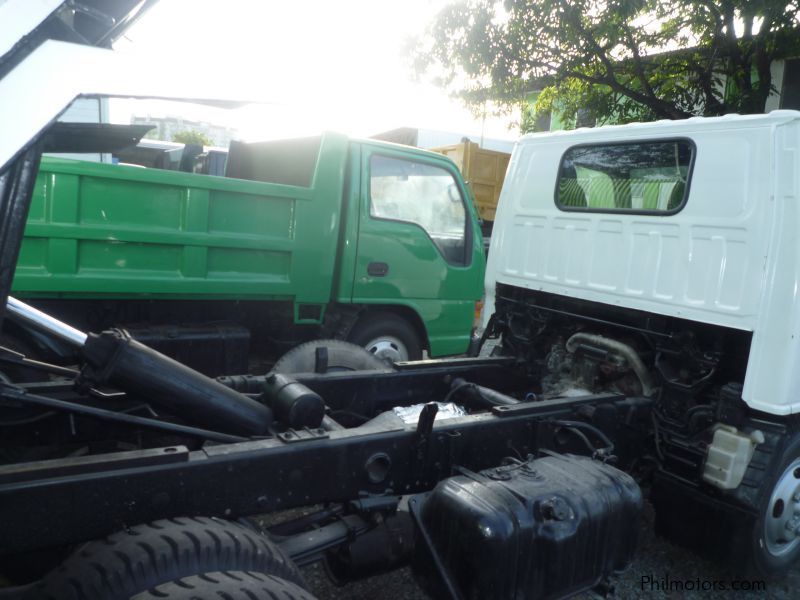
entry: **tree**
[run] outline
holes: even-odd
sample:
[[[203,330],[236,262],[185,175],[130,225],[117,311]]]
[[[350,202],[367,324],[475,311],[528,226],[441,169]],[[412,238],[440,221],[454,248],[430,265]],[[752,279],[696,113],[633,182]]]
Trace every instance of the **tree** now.
[[[475,108],[488,100],[507,108],[519,104],[535,89],[543,90],[536,103],[537,112],[558,108],[560,113],[573,120],[582,114],[603,123],[661,118],[678,119],[696,115],[762,112],[773,85],[770,67],[773,60],[800,54],[800,0],[462,0],[443,9],[413,49],[418,72],[432,75]]]
[[[175,133],[172,137],[172,141],[185,144],[197,144],[203,146],[209,146],[213,145],[212,141],[203,133],[195,130],[185,130]]]

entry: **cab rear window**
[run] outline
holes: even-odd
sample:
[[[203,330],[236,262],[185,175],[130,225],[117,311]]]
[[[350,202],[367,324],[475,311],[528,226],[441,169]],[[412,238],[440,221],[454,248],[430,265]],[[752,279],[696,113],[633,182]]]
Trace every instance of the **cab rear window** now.
[[[560,209],[570,211],[621,212],[644,214],[673,214],[683,207],[687,199],[695,148],[691,141],[683,139],[575,146],[567,150],[561,160],[554,200]]]

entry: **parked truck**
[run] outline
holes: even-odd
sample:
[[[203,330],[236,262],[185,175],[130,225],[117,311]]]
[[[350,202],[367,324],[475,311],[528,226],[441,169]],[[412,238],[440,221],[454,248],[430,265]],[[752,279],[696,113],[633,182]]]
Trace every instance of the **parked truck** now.
[[[320,337],[344,339],[364,346],[380,357],[392,360],[420,359],[425,349],[432,357],[466,352],[482,288],[484,265],[480,229],[464,183],[453,162],[433,153],[383,142],[353,140],[334,133],[312,138],[231,145],[224,177],[51,158],[42,159],[14,282],[14,294],[78,326],[96,331],[113,326],[128,327],[134,336],[211,375],[246,371],[250,337],[257,352]],[[67,352],[32,332],[12,331],[26,346]]]
[[[483,148],[477,143],[466,140],[456,144],[432,148],[431,150],[449,157],[457,164],[472,193],[477,210],[482,223],[482,230],[485,237],[490,237],[497,207],[501,191],[511,155],[509,153]]]
[[[492,329],[502,334],[502,352],[515,357],[541,385],[545,396],[614,393],[649,399],[649,419],[639,442],[630,430],[620,436],[640,447],[639,465],[652,471],[650,499],[655,508],[658,533],[766,577],[786,573],[800,556],[800,431],[797,420],[800,307],[795,289],[799,274],[797,226],[800,195],[800,112],[778,111],[769,114],[656,122],[523,137],[515,150],[501,199],[487,269],[486,314],[493,314]]]
[[[297,567],[321,560],[339,583],[409,564],[433,598],[562,599],[593,588],[607,595],[614,575],[631,564],[645,489],[650,490],[659,531],[762,578],[785,575],[800,554],[796,513],[800,484],[800,439],[796,419],[798,324],[796,303],[800,112],[780,112],[769,115],[663,122],[523,137],[515,151],[501,198],[487,277],[484,339],[498,339],[498,356],[386,364],[361,348],[336,340],[309,342],[290,351],[264,376],[230,374],[213,380],[137,342],[125,331],[84,332],[9,296],[3,317],[55,335],[80,353],[79,370],[34,360],[10,350],[0,351],[0,572],[18,597],[72,599],[313,598]],[[75,142],[49,123],[59,108],[52,98],[71,99],[84,88],[119,95],[120,86],[102,70],[48,88],[49,58],[65,72],[77,57],[106,60],[99,50],[51,41],[54,32],[88,44],[108,36],[56,15],[60,23],[30,21],[23,45],[11,45],[0,58],[0,93],[11,76],[17,99],[43,98],[32,110],[0,111],[16,146],[0,143],[0,294],[7,298],[42,147],[71,150]],[[8,0],[0,7],[29,17],[41,5]],[[14,374],[20,368],[48,373],[47,380],[27,380]],[[86,0],[83,10],[102,8],[100,0]],[[298,515],[278,510],[313,506]]]

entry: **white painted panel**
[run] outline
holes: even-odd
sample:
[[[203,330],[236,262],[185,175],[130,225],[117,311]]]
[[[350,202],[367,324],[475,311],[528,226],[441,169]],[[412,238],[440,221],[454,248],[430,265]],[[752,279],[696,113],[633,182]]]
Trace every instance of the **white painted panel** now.
[[[645,291],[657,300],[667,301],[675,298],[680,275],[685,272],[684,254],[680,248],[680,226],[662,220],[651,219],[647,221],[639,221],[632,223],[632,247],[630,258],[628,289]],[[642,284],[636,285],[637,280]]]
[[[779,60],[773,60],[771,64],[771,77],[773,88],[769,95],[765,104],[764,111],[767,113],[780,108],[780,98],[783,82],[786,61],[781,59]]]
[[[748,246],[749,238],[747,230],[743,228],[705,227],[692,227],[690,258],[685,294],[685,302],[701,305],[705,308],[723,311],[741,312],[752,305],[747,296],[753,296],[759,293],[758,280],[760,276],[758,269],[753,267]]]
[[[589,250],[589,271],[587,284],[591,288],[606,291],[616,291],[620,284],[621,267],[626,260],[627,255],[626,248],[626,241],[623,236],[623,224],[620,220],[609,217],[600,219],[596,224],[594,238],[592,246]]]
[[[0,3],[0,42],[0,56],[12,49],[23,37],[27,35],[37,27],[56,9],[61,5],[63,0],[6,0]]]
[[[587,258],[593,250],[591,242],[590,232],[591,220],[583,218],[581,219],[557,220],[555,227],[564,257],[564,270],[561,276],[564,283],[571,285],[578,285],[586,282],[588,274],[588,263]]]
[[[765,269],[762,286],[763,294],[758,307],[758,317],[753,336],[742,397],[750,407],[776,414],[800,414],[800,296],[800,258],[798,232],[800,228],[800,187],[798,183],[800,136],[800,123],[779,125],[775,130],[774,171],[767,184],[774,193],[769,204],[774,205],[775,218],[770,229],[765,229],[765,236],[771,241],[768,251],[762,259]]]
[[[720,250],[721,237],[712,235],[705,235],[696,228],[692,228],[692,234],[690,240],[688,268],[683,287],[683,301],[687,304],[702,307],[707,304],[709,295],[713,290],[717,267],[722,257]]]
[[[528,217],[525,224],[528,229],[526,232],[526,245],[520,260],[524,261],[524,276],[534,278],[541,274],[549,246],[547,242],[547,223],[546,219],[539,217]]]
[[[528,234],[525,220],[519,220],[514,223],[512,231],[508,232],[507,237],[507,243],[502,252],[498,251],[494,256],[502,256],[504,263],[503,271],[508,274],[513,275],[520,275],[523,269],[524,253],[527,247],[526,238]]]
[[[651,227],[644,228],[633,222],[631,229],[630,242],[631,250],[626,257],[625,281],[620,291],[629,295],[643,295],[653,287],[654,275],[656,275],[659,267],[658,263],[660,255],[660,240],[658,235],[654,235]]]

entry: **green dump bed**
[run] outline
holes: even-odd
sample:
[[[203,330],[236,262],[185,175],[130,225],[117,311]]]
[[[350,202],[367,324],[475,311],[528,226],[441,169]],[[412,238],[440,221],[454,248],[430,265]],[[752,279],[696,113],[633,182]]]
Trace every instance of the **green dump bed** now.
[[[233,299],[293,299],[297,302],[326,303],[331,298],[337,252],[338,232],[348,140],[343,136],[328,134],[317,138],[232,147],[227,174],[266,182],[49,158],[42,159],[13,287],[15,292],[28,297],[127,297]]]

